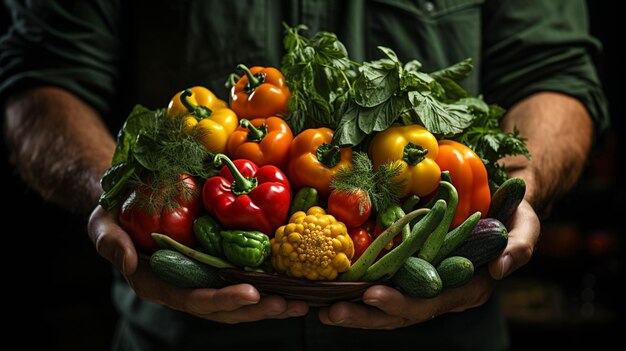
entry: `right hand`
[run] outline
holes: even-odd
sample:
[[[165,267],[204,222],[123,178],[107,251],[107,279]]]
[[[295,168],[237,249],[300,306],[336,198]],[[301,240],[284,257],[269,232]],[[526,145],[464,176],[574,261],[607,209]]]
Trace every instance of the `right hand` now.
[[[134,245],[130,237],[119,225],[115,213],[106,211],[103,207],[97,206],[91,214],[88,225],[88,233],[99,254],[111,262],[123,275],[129,284],[140,298],[167,306],[173,309],[185,312],[208,320],[231,324],[269,319],[281,319],[305,315],[308,311],[308,305],[302,301],[287,300],[279,296],[261,296],[258,290],[249,284],[242,284],[232,285],[219,289],[206,288],[196,289],[179,288],[166,283],[161,280],[153,274],[146,260],[140,260]]]

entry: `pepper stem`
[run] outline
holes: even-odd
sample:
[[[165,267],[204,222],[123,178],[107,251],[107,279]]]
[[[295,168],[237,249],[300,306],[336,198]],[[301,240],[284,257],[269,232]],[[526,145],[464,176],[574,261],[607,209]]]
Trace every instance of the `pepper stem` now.
[[[255,75],[243,64],[238,64],[237,68],[243,71],[247,77],[248,81],[244,89],[245,93],[251,94],[259,85],[263,84],[263,83],[265,79],[265,75],[260,73]]]
[[[332,145],[324,143],[317,148],[316,153],[317,159],[328,168],[331,168],[335,166],[339,163],[341,158],[340,151],[340,147],[337,145]]]
[[[230,190],[233,194],[237,196],[247,194],[253,190],[258,185],[258,181],[256,177],[247,178],[249,177],[244,177],[231,160],[225,155],[220,153],[214,156],[214,165],[219,168],[222,164],[226,165],[233,176],[234,180],[231,184],[231,188]]]
[[[180,96],[180,100],[184,107],[188,110],[190,114],[197,118],[199,120],[210,117],[212,111],[208,107],[194,104],[188,99],[193,95],[192,89],[185,89]]]
[[[403,160],[409,165],[414,166],[421,162],[425,157],[428,153],[428,149],[425,149],[419,145],[409,142],[405,147],[403,153]]]
[[[247,135],[247,140],[253,142],[257,142],[257,143],[261,142],[267,133],[267,128],[264,123],[260,128],[256,128],[249,120],[245,119],[240,119],[240,126],[244,128],[250,129]]]

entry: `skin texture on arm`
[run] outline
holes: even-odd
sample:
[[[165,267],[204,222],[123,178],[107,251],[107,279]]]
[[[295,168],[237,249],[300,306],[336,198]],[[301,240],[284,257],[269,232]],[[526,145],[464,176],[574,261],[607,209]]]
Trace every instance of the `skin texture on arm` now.
[[[288,301],[278,296],[261,297],[258,291],[249,284],[234,285],[221,289],[182,289],[166,284],[153,275],[147,263],[140,259],[128,234],[119,226],[116,213],[106,211],[96,204],[102,191],[99,182],[104,171],[109,167],[115,147],[115,143],[96,111],[72,94],[59,88],[44,87],[28,90],[9,99],[6,106],[6,136],[15,162],[29,184],[47,199],[73,210],[87,214],[92,210],[88,226],[89,235],[99,254],[112,263],[121,271],[129,284],[141,298],[168,306],[206,319],[227,323],[235,323],[272,318],[285,318],[308,313],[308,306],[303,302]]]
[[[532,157],[530,161],[521,156],[502,160],[512,176],[519,176],[525,179],[527,186],[525,198],[516,211],[509,232],[508,244],[501,256],[489,263],[488,269],[479,270],[471,282],[462,287],[445,290],[433,299],[416,299],[403,294],[394,288],[379,285],[369,288],[363,295],[364,304],[341,302],[322,309],[319,314],[320,320],[326,324],[355,328],[392,329],[422,322],[448,312],[458,312],[484,304],[492,294],[496,281],[505,277],[528,262],[531,258],[540,233],[540,222],[535,210],[544,212],[555,198],[571,188],[581,173],[591,146],[594,132],[592,122],[584,106],[577,100],[561,94],[545,92],[529,96],[511,108],[503,120],[503,128],[510,131],[515,126],[519,129],[521,136],[527,139],[527,145]]]

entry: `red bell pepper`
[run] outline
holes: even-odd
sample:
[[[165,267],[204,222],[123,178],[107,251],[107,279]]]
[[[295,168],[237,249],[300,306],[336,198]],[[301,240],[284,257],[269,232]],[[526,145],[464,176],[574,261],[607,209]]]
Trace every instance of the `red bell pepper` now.
[[[255,163],[245,159],[239,159],[232,161],[224,154],[217,154],[214,159],[215,164],[225,164],[220,171],[220,175],[209,178],[203,186],[202,197],[205,208],[212,215],[227,229],[256,230],[263,232],[272,238],[277,228],[286,223],[291,201],[291,189],[286,176],[277,166],[266,165],[259,168]]]
[[[147,209],[141,198],[142,195],[150,195],[150,189],[135,189],[124,202],[118,217],[120,225],[130,236],[139,251],[149,254],[155,251],[159,248],[155,241],[151,238],[151,233],[155,232],[167,235],[175,240],[188,246],[194,246],[196,241],[193,231],[194,220],[202,214],[202,203],[199,190],[200,186],[192,176],[185,174],[180,177],[182,188],[176,200],[177,207],[161,206],[157,209],[152,211]]]
[[[230,100],[231,107],[238,117],[247,119],[262,118],[279,115],[286,116],[288,111],[288,101],[291,95],[284,76],[277,68],[255,66],[248,69],[245,65],[241,64],[237,67],[245,73],[231,89]]]

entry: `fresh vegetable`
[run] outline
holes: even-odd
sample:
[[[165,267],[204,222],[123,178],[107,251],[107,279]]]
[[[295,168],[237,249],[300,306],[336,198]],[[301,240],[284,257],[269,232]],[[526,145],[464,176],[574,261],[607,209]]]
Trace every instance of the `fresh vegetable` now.
[[[281,69],[285,76],[292,95],[288,102],[289,112],[287,119],[295,134],[307,128],[313,128],[326,127],[334,129],[340,116],[336,112],[349,93],[351,82],[356,75],[354,68],[357,64],[349,59],[347,51],[345,47],[334,33],[321,31],[309,38],[302,35],[308,28],[303,25],[292,27],[285,25],[285,35],[283,40],[285,52],[281,62]]]
[[[389,128],[392,124],[400,121],[405,125],[419,124],[438,136],[450,136],[463,132],[471,123],[474,117],[471,107],[474,100],[483,101],[478,98],[470,98],[468,93],[456,82],[469,75],[472,68],[471,59],[465,60],[436,72],[430,74],[420,71],[422,64],[415,59],[404,64],[399,60],[394,51],[389,48],[378,46],[382,55],[381,59],[362,63],[358,75],[352,84],[350,97],[337,113],[340,119],[337,126],[334,142],[339,145],[357,146],[370,134]]]
[[[439,151],[436,160],[442,171],[449,171],[452,182],[458,193],[458,206],[452,224],[453,228],[458,226],[464,221],[473,213],[478,211],[485,216],[489,209],[491,200],[491,195],[487,173],[484,165],[481,159],[468,147],[455,141],[449,140],[439,140]]]
[[[257,267],[264,263],[268,259],[271,254],[271,249],[270,240],[268,236],[262,232],[256,231],[230,230],[220,232],[223,239],[223,248],[226,258],[231,262],[240,267]]]
[[[452,256],[443,260],[437,267],[437,272],[442,282],[443,288],[451,288],[463,286],[471,280],[474,274],[474,266],[470,260],[464,257],[458,256]]]
[[[391,205],[382,210],[377,212],[376,219],[376,223],[374,231],[374,237],[376,238],[381,235],[384,231],[396,221],[405,215],[405,212],[400,205]],[[381,254],[384,254],[395,246],[399,245],[404,235],[405,237],[408,229],[410,232],[410,228],[406,227],[402,232],[404,234],[396,234],[390,242],[385,245],[384,250]]]
[[[508,179],[502,183],[492,195],[490,207],[486,218],[494,218],[500,220],[507,228],[517,208],[524,198],[526,187],[525,181],[519,177],[514,177]]]
[[[175,250],[189,257],[215,268],[235,268],[232,264],[221,258],[210,255],[189,247],[177,241],[166,235],[159,233],[152,233],[152,237],[161,249],[170,249]]]
[[[250,230],[258,230],[272,237],[275,231],[287,218],[291,202],[291,192],[290,185],[286,177],[279,168],[271,165],[259,167],[251,161],[240,159],[232,161],[226,156],[222,154],[217,154],[214,159],[216,165],[225,164],[220,171],[220,175],[209,178],[204,184],[202,191],[202,199],[207,212],[213,216],[227,229]]]
[[[220,233],[223,229],[220,223],[215,220],[214,218],[209,215],[204,215],[194,220],[193,229],[194,234],[199,244],[208,254],[219,257],[225,257],[222,245],[222,236]]]
[[[289,223],[278,228],[275,237],[271,239],[272,251],[271,264],[277,271],[294,277],[301,277],[311,280],[335,280],[338,274],[349,269],[354,252],[354,246],[344,224],[336,220],[333,216],[328,214],[320,207],[314,206],[305,212],[299,211],[293,214],[289,220]]]
[[[400,165],[400,174],[395,180],[402,185],[399,196],[404,197],[410,194],[414,194],[421,197],[428,195],[437,189],[440,179],[441,168],[435,161],[438,155],[439,146],[435,137],[423,127],[418,125],[403,126],[399,125],[394,125],[376,134],[370,144],[369,151],[375,170],[378,170],[381,165],[394,162]]]
[[[341,148],[338,146],[330,144],[334,132],[328,128],[318,128],[316,129],[307,129],[298,134],[293,140],[290,146],[290,152],[287,171],[292,186],[296,189],[304,187],[312,187],[317,189],[321,199],[326,200],[329,195],[331,178],[341,169],[345,167],[352,167],[352,148]]]
[[[355,228],[365,223],[369,218],[372,212],[372,205],[366,193],[360,189],[356,189],[353,191],[343,191],[335,189],[331,191],[328,201],[328,212],[337,218],[336,219],[342,222],[349,228]]]
[[[508,232],[505,226],[498,220],[491,218],[485,218],[480,220],[471,233],[456,249],[451,252],[450,256],[460,256],[468,258],[473,264],[475,268],[478,268],[499,256],[505,248],[508,242]]]
[[[149,263],[151,269],[157,277],[172,285],[183,288],[218,288],[224,286],[224,282],[217,273],[217,269],[202,263],[183,254],[177,251],[169,249],[160,249],[151,255]]]
[[[285,78],[278,68],[270,67],[265,67],[255,66],[248,69],[245,65],[241,64],[237,67],[245,73],[231,89],[230,102],[232,108],[239,118],[253,119],[256,118],[265,118],[279,115],[286,116],[288,111],[288,102],[291,95],[290,91],[286,83]]]
[[[351,260],[353,264],[363,253],[372,242],[372,237],[370,233],[363,227],[357,227],[348,229],[348,233],[352,240],[355,248],[355,253]]]
[[[361,279],[364,281],[374,281],[388,279],[392,277],[402,266],[406,259],[416,253],[419,249],[425,238],[431,234],[443,219],[447,208],[445,201],[439,199],[429,212],[414,225],[408,236],[404,237],[401,243],[371,265]]]
[[[298,211],[302,211],[306,212],[310,208],[314,206],[318,205],[319,198],[317,189],[310,187],[304,187],[299,189],[293,197],[291,207],[289,212],[289,216]]]
[[[240,158],[249,160],[260,166],[273,165],[278,167],[285,172],[289,153],[290,144],[293,139],[293,135],[290,128],[282,118],[276,117],[269,117],[267,118],[258,118],[250,121],[245,119],[240,119],[240,126],[229,138],[227,146],[227,151],[229,156],[234,159]]]
[[[458,200],[458,194],[454,186],[450,183],[446,181],[440,181],[440,191],[446,193],[446,200],[447,206],[446,211],[442,220],[435,229],[428,237],[419,251],[418,257],[432,263],[439,251],[448,232],[457,208]]]
[[[448,257],[450,253],[460,245],[471,233],[481,218],[481,212],[475,212],[460,225],[447,233],[441,246],[436,256],[432,261],[433,265],[437,265],[444,259]]]
[[[403,291],[410,296],[418,298],[431,298],[437,296],[441,291],[443,287],[442,281],[435,267],[430,263],[420,258],[411,256],[405,260],[403,264],[392,278],[392,282]]]
[[[183,117],[184,130],[198,139],[206,149],[213,153],[221,153],[225,152],[228,140],[230,136],[236,129],[238,125],[238,118],[234,111],[229,109],[225,101],[219,99],[207,88],[200,86],[195,86],[178,93],[173,97],[168,106],[167,113],[169,117]]]
[[[368,219],[373,211],[377,211],[399,203],[398,184],[392,179],[399,175],[399,167],[393,167],[386,165],[381,166],[376,173],[373,168],[373,164],[365,152],[358,151],[353,153],[351,168],[346,167],[339,170],[332,176],[330,185],[331,191],[328,201],[328,207],[329,213],[334,215],[339,220],[345,223],[348,228],[358,227]]]
[[[118,133],[116,147],[112,160],[112,165],[104,174],[101,180],[103,192],[98,202],[108,210],[118,209],[133,189],[145,188],[150,196],[140,196],[140,206],[155,212],[162,206],[175,208],[181,188],[179,174],[187,174],[199,178],[207,178],[210,172],[205,162],[209,152],[198,140],[184,131],[182,118],[167,118],[165,109],[149,110],[137,104]]]
[[[466,102],[476,117],[468,128],[463,133],[456,135],[453,139],[471,148],[483,161],[487,170],[489,180],[492,184],[492,189],[503,183],[508,177],[507,173],[502,164],[499,160],[506,156],[522,155],[528,159],[532,158],[525,144],[525,139],[520,136],[517,127],[511,132],[506,132],[501,129],[500,123],[505,112],[504,109],[496,105],[489,105],[479,99],[471,98],[461,99]]]
[[[133,190],[122,205],[118,218],[120,225],[130,236],[137,248],[145,253],[152,253],[159,248],[151,237],[151,233],[160,232],[172,237],[176,240],[191,246],[196,243],[193,231],[193,221],[202,213],[202,202],[200,198],[199,185],[194,178],[183,173],[179,178],[179,186],[180,190],[175,204],[170,206],[163,204],[157,207],[149,208],[145,207],[145,198],[151,196],[152,189],[145,187]]]

